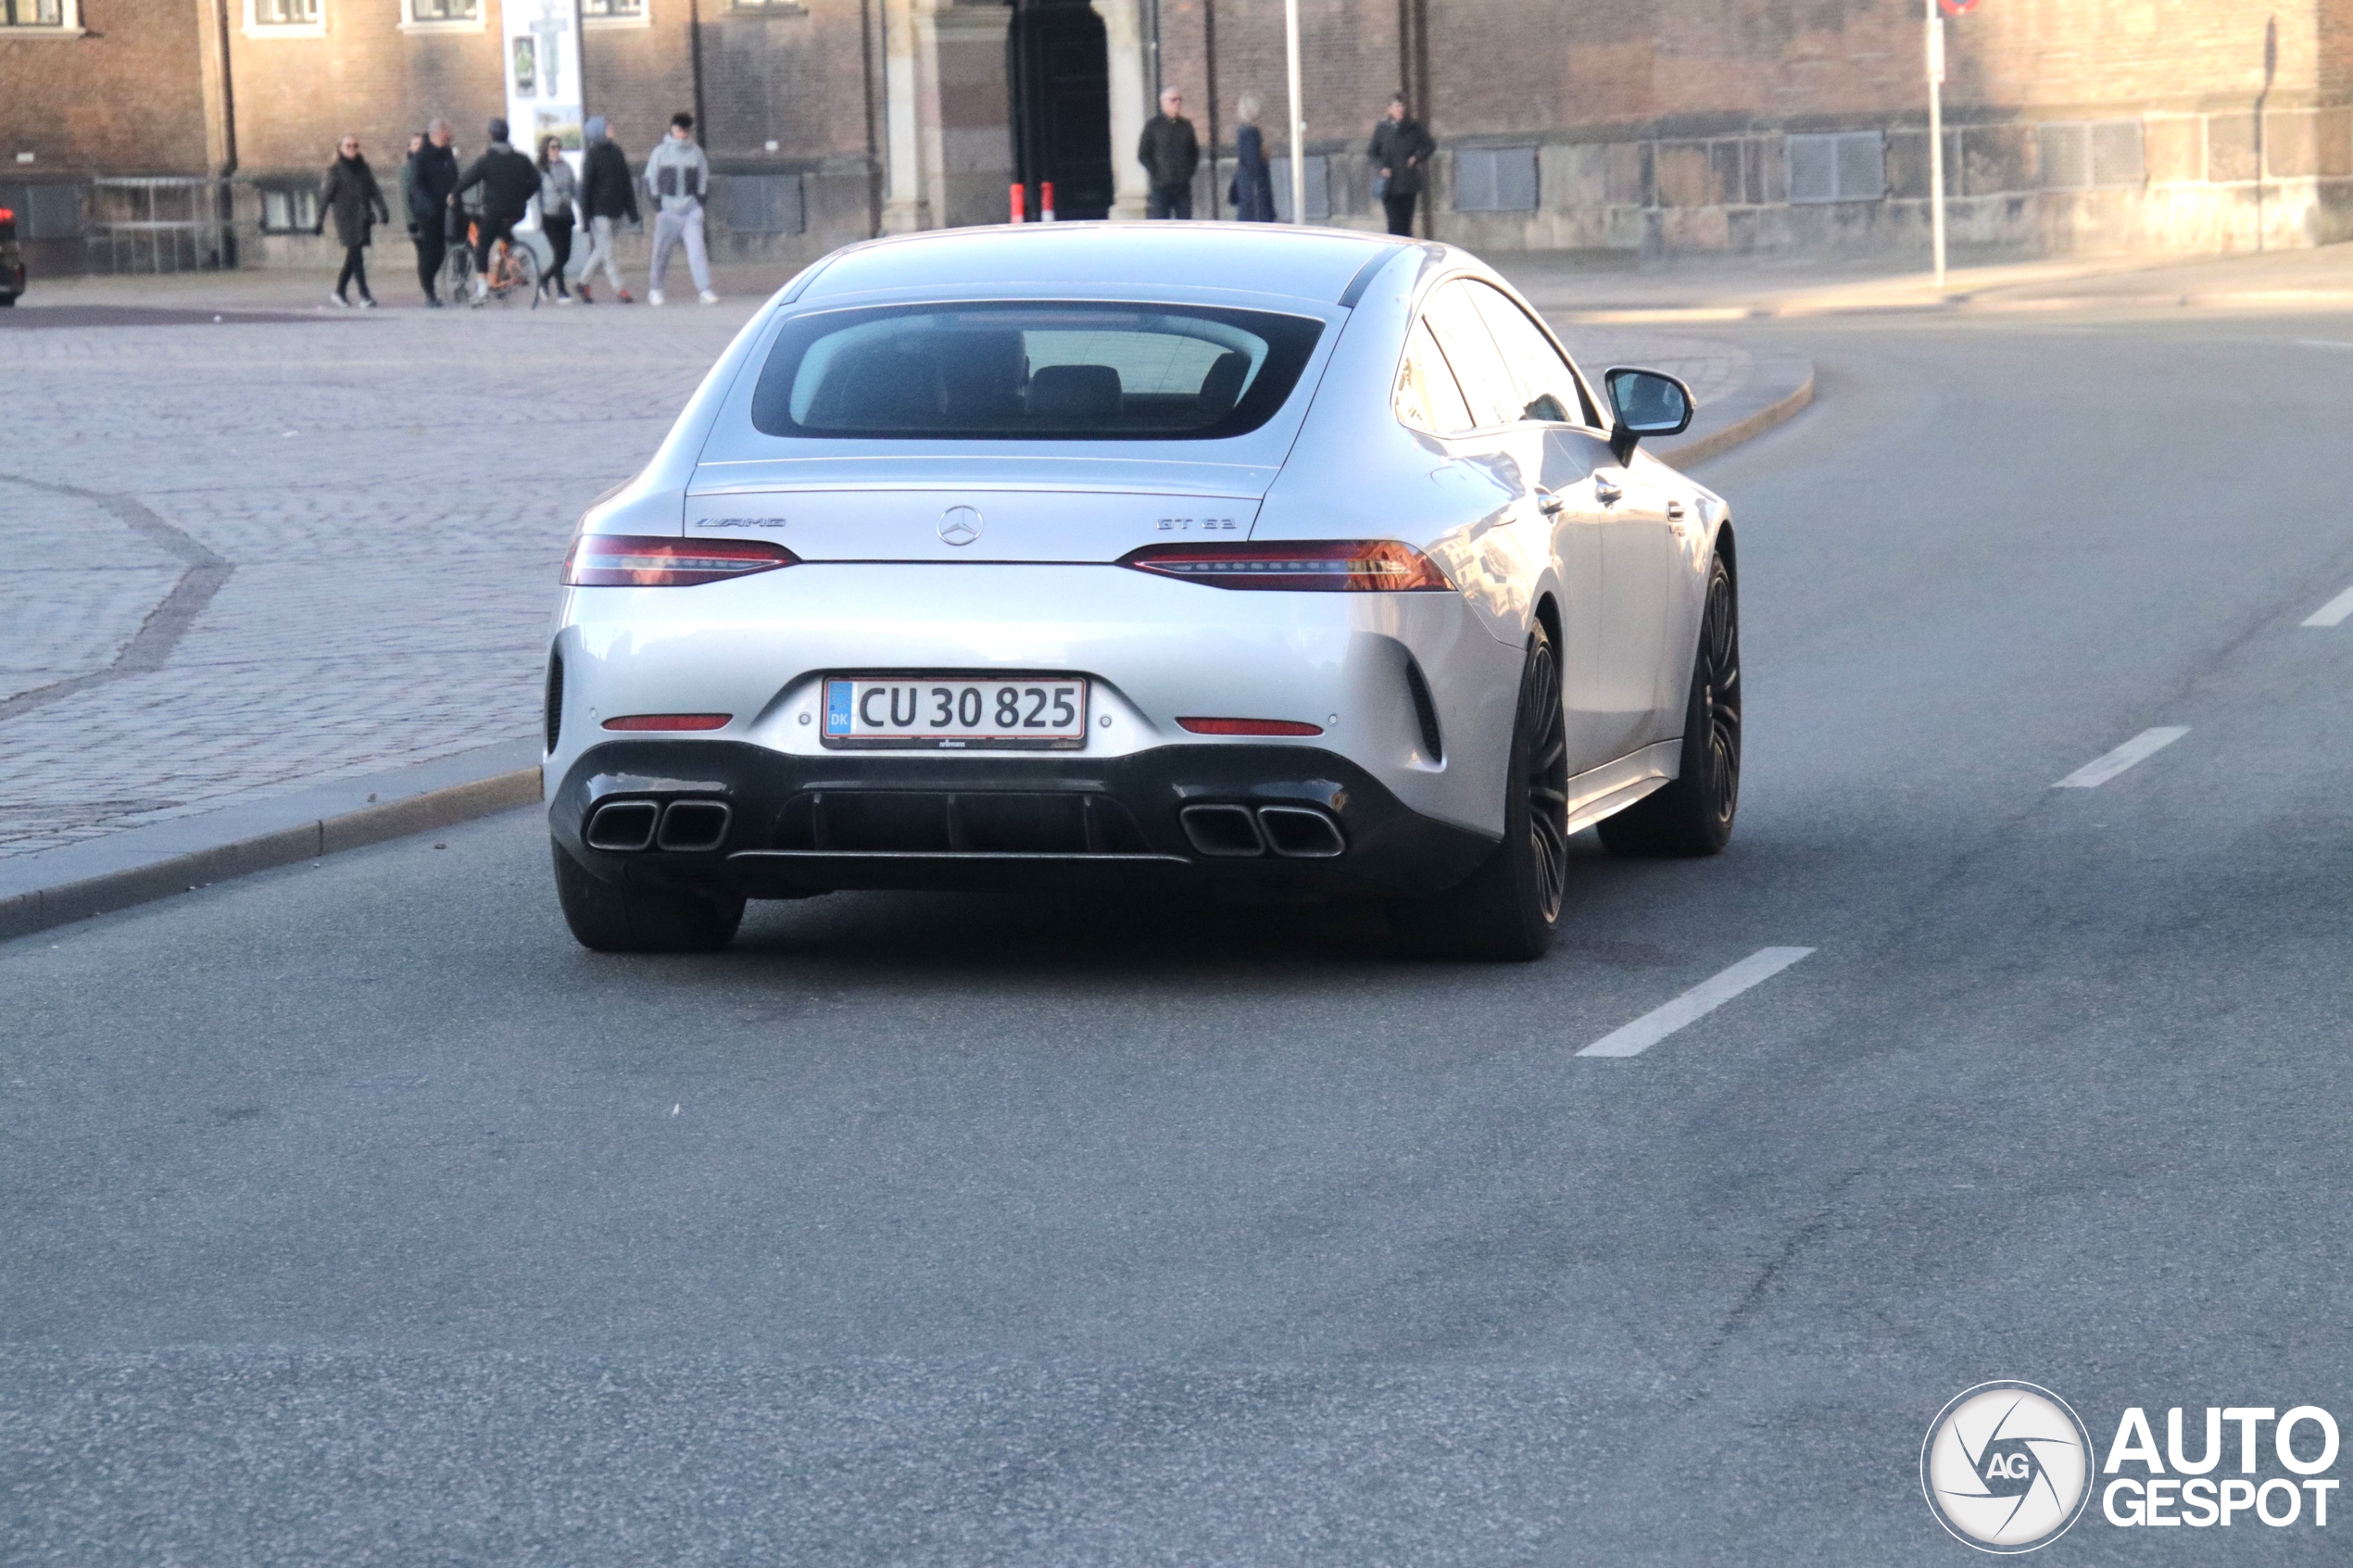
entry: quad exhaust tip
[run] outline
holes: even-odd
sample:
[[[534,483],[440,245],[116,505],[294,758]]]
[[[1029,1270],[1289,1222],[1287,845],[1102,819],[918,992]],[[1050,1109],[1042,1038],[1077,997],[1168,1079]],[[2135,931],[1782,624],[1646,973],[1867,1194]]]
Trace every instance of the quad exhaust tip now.
[[[597,808],[588,820],[583,838],[590,849],[614,853],[633,853],[653,848],[674,852],[709,852],[724,845],[732,819],[732,809],[724,802],[706,800],[679,800],[664,806],[658,801],[638,799],[608,802]]]
[[[1227,859],[1259,858],[1270,853],[1279,858],[1304,859],[1334,858],[1345,852],[1345,841],[1338,824],[1327,812],[1309,807],[1274,806],[1252,809],[1239,805],[1191,805],[1179,811],[1180,822],[1195,852],[1205,858]]]

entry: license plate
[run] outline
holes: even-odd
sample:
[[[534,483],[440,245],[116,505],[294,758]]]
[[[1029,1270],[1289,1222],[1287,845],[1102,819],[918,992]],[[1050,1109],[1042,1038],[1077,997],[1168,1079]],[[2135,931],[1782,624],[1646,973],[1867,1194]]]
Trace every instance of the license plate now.
[[[1057,675],[988,676],[834,676],[824,682],[825,705],[821,741],[831,747],[886,747],[1078,749],[1085,746],[1089,685],[1084,678]]]

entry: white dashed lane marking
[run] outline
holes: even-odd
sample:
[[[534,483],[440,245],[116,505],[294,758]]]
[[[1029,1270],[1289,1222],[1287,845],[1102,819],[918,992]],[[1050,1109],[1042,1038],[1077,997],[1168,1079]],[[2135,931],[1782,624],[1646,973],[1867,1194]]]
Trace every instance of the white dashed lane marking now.
[[[2348,588],[2329,601],[2300,623],[2307,627],[2335,627],[2353,615],[2353,588]]]
[[[2054,784],[2055,788],[2094,788],[2105,784],[2189,733],[2187,727],[2152,727]]]
[[[1804,947],[1775,947],[1764,948],[1660,1007],[1582,1048],[1576,1054],[1588,1057],[1629,1057],[1635,1056],[1815,951]]]

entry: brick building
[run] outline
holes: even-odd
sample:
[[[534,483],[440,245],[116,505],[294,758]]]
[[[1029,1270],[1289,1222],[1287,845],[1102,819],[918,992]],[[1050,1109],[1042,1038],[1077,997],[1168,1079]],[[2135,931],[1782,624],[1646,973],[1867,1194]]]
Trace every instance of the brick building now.
[[[1388,93],[1403,86],[1442,144],[1426,219],[1431,232],[1479,247],[1916,253],[1925,245],[1928,166],[1920,4],[1898,0],[1302,0],[1309,219],[1374,227],[1363,142]],[[1223,189],[1239,96],[1264,99],[1270,150],[1285,151],[1281,0],[580,0],[587,105],[640,157],[675,107],[696,107],[718,178],[711,206],[719,254],[793,259],[872,232],[1001,220],[1012,181],[1055,181],[1061,217],[1140,215],[1143,189],[1131,150],[1160,84],[1180,85],[1222,162],[1202,174],[1197,211]],[[38,269],[322,261],[305,205],[340,132],[358,132],[387,178],[411,129],[447,113],[470,149],[503,101],[499,0],[0,0],[0,203],[21,208]],[[2318,244],[2353,235],[2353,0],[1986,0],[1948,25],[1946,153],[1954,242],[1993,256],[2144,250],[2196,252]]]

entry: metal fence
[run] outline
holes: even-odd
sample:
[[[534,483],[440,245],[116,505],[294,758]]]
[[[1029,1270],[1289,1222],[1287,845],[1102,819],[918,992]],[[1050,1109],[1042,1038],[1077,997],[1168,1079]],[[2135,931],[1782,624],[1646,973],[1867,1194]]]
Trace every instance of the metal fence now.
[[[148,274],[233,269],[237,265],[228,181],[206,177],[101,177],[91,182],[85,238],[89,271],[104,274]]]

